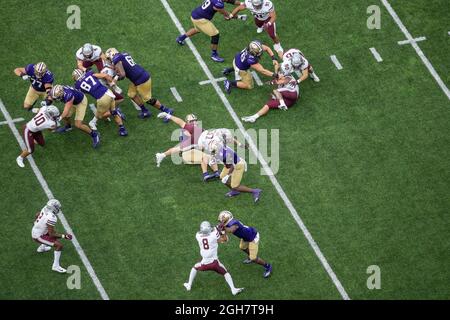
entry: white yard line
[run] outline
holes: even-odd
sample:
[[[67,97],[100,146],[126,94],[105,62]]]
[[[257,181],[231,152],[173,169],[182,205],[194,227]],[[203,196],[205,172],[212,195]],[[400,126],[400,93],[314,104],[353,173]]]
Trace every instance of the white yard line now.
[[[66,232],[72,234],[73,236],[72,242],[75,248],[88,272],[93,282],[101,296],[105,300],[109,300],[109,298],[101,283],[96,274],[90,262],[84,252],[67,220],[61,211],[58,216]],[[42,188],[49,199],[54,198],[53,194],[48,185],[41,172],[37,166],[31,154],[27,158],[30,165]],[[0,108],[2,113],[18,143],[22,149],[26,149],[25,144],[14,123],[9,113],[0,98]]]
[[[183,101],[180,95],[175,87],[171,87],[170,89],[173,95],[177,101],[178,103],[179,101],[179,103]]]
[[[18,118],[14,119],[11,119],[11,120],[13,123],[20,122],[24,121],[26,119],[22,118]],[[3,125],[8,124],[8,121],[2,121],[1,120],[0,125]]]
[[[256,82],[258,86],[263,86],[263,82],[261,80],[259,76],[255,71],[251,71],[251,73]]]
[[[411,43],[412,46],[437,83],[450,101],[450,91],[444,83],[428,59],[420,48],[416,41],[412,41],[414,39],[410,33],[406,28],[390,4],[387,0],[381,0],[381,1],[388,11],[400,29],[406,37]]]
[[[210,84],[214,82],[221,82],[227,79],[226,77],[220,77],[222,78],[211,79],[199,82],[199,85],[203,85]]]
[[[252,138],[248,135],[239,118],[233,109],[230,103],[219,86],[214,80],[213,76],[207,65],[190,39],[187,39],[186,42],[201,67],[206,75],[210,80],[217,94],[221,100],[237,126],[248,142],[251,150],[257,157],[262,166],[276,190],[282,199],[289,211],[301,230],[316,255],[339,292],[343,299],[350,299],[344,288],[324,256],[307,228],[276,178],[273,172],[257,148]],[[160,0],[162,4],[171,18],[180,33],[184,34],[185,32],[179,20],[166,0]]]
[[[336,55],[331,55],[330,57],[332,61],[338,70],[342,70],[343,68],[341,64],[337,58]]]
[[[380,55],[374,47],[370,48],[370,50],[377,62],[382,62],[383,60]]]
[[[414,42],[418,42],[427,40],[426,39],[426,37],[416,37],[418,38],[404,40],[400,41],[398,41],[399,46],[400,45],[411,44]]]

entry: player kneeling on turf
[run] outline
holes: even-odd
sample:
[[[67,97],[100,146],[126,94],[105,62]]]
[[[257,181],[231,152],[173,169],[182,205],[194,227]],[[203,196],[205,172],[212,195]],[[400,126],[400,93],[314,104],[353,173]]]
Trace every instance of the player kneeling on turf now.
[[[22,152],[17,158],[16,161],[19,166],[23,168],[25,166],[23,160],[28,156],[34,152],[34,146],[35,142],[44,147],[45,142],[42,131],[46,129],[54,130],[58,125],[57,119],[60,113],[57,107],[51,105],[40,108],[37,114],[23,127],[23,131],[24,139],[26,147]]]
[[[186,290],[190,291],[194,280],[198,271],[214,271],[224,277],[231,290],[232,294],[236,295],[241,292],[244,288],[237,288],[235,287],[231,276],[223,264],[218,260],[218,243],[226,242],[228,239],[226,234],[222,235],[219,232],[217,228],[211,226],[211,224],[207,221],[203,221],[200,226],[200,230],[196,233],[196,237],[199,246],[202,259],[199,263],[195,264],[190,273],[188,282],[183,284]]]
[[[249,122],[253,123],[260,117],[266,115],[270,109],[280,109],[286,111],[297,102],[300,94],[299,86],[297,80],[293,77],[289,75],[285,76],[285,74],[290,74],[290,71],[285,69],[284,64],[283,64],[280,70],[279,79],[274,79],[270,83],[278,86],[278,88],[273,90],[273,94],[271,99],[255,114],[251,116],[244,117],[241,119],[245,122]]]
[[[53,247],[55,248],[54,255],[54,261],[52,266],[52,270],[61,273],[66,273],[66,270],[60,266],[60,257],[63,246],[59,240],[60,238],[72,240],[72,235],[68,234],[61,234],[56,232],[54,228],[57,222],[57,216],[60,212],[61,205],[59,201],[55,199],[50,199],[41,211],[37,213],[32,231],[32,239],[40,244],[37,250],[38,253],[42,253],[48,251]]]

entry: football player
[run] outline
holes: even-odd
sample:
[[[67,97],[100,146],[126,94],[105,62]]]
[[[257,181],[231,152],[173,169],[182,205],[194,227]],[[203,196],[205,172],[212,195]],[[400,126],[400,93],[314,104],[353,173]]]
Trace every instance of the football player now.
[[[294,77],[290,75],[290,70],[287,71],[286,67],[287,66],[283,64],[280,69],[280,73],[279,78],[271,81],[271,84],[277,85],[277,88],[273,90],[272,98],[255,114],[251,116],[244,117],[241,119],[245,122],[249,122],[254,123],[258,118],[267,114],[270,109],[280,109],[286,111],[291,107],[298,101],[300,94],[300,90],[299,85],[297,81]]]
[[[35,114],[40,108],[33,108],[34,105],[39,98],[43,100],[47,99],[48,94],[52,88],[54,80],[54,77],[51,71],[50,72],[44,62],[40,62],[35,64],[29,64],[24,67],[15,68],[14,72],[17,76],[22,77],[23,80],[30,80],[31,84],[28,91],[24,101],[23,105],[26,110],[30,111],[32,110]]]
[[[211,59],[216,62],[223,62],[224,60],[217,52],[220,36],[219,31],[211,21],[216,13],[216,12],[220,12],[226,20],[229,20],[229,13],[223,8],[225,7],[224,2],[230,3],[236,5],[240,5],[240,1],[232,0],[204,0],[201,6],[194,9],[191,14],[191,20],[194,26],[184,34],[177,37],[176,42],[181,45],[183,45],[186,38],[189,38],[201,32],[211,37]]]
[[[268,278],[272,272],[272,265],[262,259],[258,257],[259,233],[255,228],[245,225],[240,221],[234,218],[230,211],[221,211],[218,217],[219,224],[218,227],[219,232],[223,235],[226,235],[226,233],[230,233],[241,239],[239,246],[241,250],[245,252],[248,256],[243,262],[245,264],[255,263],[260,265],[264,267],[264,272],[263,274],[264,278]]]
[[[303,54],[299,49],[290,49],[284,53],[283,58],[283,64],[291,64],[292,68],[292,72],[297,72],[300,74],[300,78],[298,79],[298,83],[299,83],[305,80],[309,77],[315,82],[319,82],[320,79],[315,72],[313,68]],[[290,67],[286,67],[287,70]]]
[[[242,192],[247,193],[251,193],[256,204],[259,201],[262,190],[260,189],[253,189],[241,184],[244,172],[247,170],[247,165],[244,159],[240,158],[235,151],[217,139],[213,139],[210,144],[209,149],[211,153],[211,157],[208,164],[222,163],[224,166],[220,175],[220,178],[223,184],[227,186],[230,190],[229,192],[224,195],[227,197],[233,197],[238,195]],[[206,162],[206,159],[202,160]]]
[[[85,43],[82,47],[78,49],[76,53],[77,65],[78,69],[85,71],[90,68],[95,64],[99,72],[103,69],[105,56],[100,47],[96,45],[93,45],[89,43]]]
[[[58,124],[57,119],[60,114],[59,109],[55,106],[51,105],[49,106],[45,106],[40,108],[38,112],[27,124],[23,126],[23,134],[26,147],[16,159],[18,166],[23,168],[25,166],[23,161],[27,157],[34,152],[34,148],[35,142],[42,146],[46,144],[43,136],[42,131],[46,129],[53,130],[57,128]]]
[[[162,161],[168,156],[175,153],[181,153],[182,158],[184,163],[189,164],[199,164],[201,165],[203,181],[208,181],[215,178],[219,178],[220,175],[217,164],[212,164],[211,167],[214,173],[209,175],[208,171],[208,167],[202,159],[205,157],[209,159],[210,156],[198,149],[198,140],[204,130],[198,123],[198,119],[196,115],[192,114],[187,114],[185,121],[172,115],[163,112],[157,115],[160,118],[166,118],[178,125],[182,130],[180,138],[180,143],[164,152],[165,153],[156,153],[156,159],[157,167],[159,167]]]
[[[75,82],[75,88],[83,92],[91,95],[97,102],[97,110],[95,116],[89,123],[89,125],[92,130],[97,130],[96,126],[98,119],[108,118],[111,114],[119,128],[119,136],[127,136],[128,132],[123,124],[123,119],[124,117],[121,111],[115,107],[115,96],[112,91],[101,83],[100,78],[110,83],[113,83],[113,78],[105,73],[95,73],[92,71],[85,72],[80,69],[75,69],[72,74],[73,79]]]
[[[115,104],[116,108],[124,101],[124,97],[122,95],[122,89],[117,85],[115,81],[111,82],[113,83],[109,83],[104,79],[100,79],[100,82],[105,86],[109,87],[112,91],[115,96]],[[105,63],[105,67],[102,69],[100,73],[106,74],[110,76],[113,80],[116,75],[115,68],[110,64],[109,63]]]
[[[261,33],[265,30],[272,40],[273,40],[274,44],[273,48],[278,54],[281,60],[283,53],[283,49],[276,31],[276,21],[277,17],[275,9],[273,3],[269,0],[245,0],[243,3],[232,11],[230,18],[235,18],[235,15],[240,11],[247,9],[251,12],[254,17],[254,21],[257,27],[257,33]]]
[[[218,243],[226,242],[228,238],[226,234],[222,235],[218,232],[217,228],[211,226],[210,222],[204,220],[200,225],[200,230],[196,234],[196,238],[200,249],[200,253],[202,257],[201,261],[194,265],[190,273],[188,282],[184,283],[185,290],[190,291],[194,280],[197,274],[197,271],[214,271],[224,277],[231,290],[232,294],[237,295],[245,289],[235,287],[231,276],[223,264],[218,260]]]
[[[54,259],[52,267],[52,270],[61,273],[66,273],[66,270],[60,266],[60,259],[63,246],[59,239],[63,239],[72,240],[72,234],[60,233],[56,232],[55,227],[57,220],[57,215],[60,213],[61,205],[59,201],[55,199],[50,199],[40,212],[37,212],[31,234],[34,241],[40,244],[37,250],[38,253],[42,253],[50,250],[54,246]]]
[[[152,83],[150,75],[145,69],[134,61],[131,55],[125,52],[121,53],[115,48],[109,48],[105,54],[107,59],[114,67],[117,74],[116,79],[121,80],[127,77],[131,82],[128,89],[128,96],[140,107],[141,111],[139,117],[142,119],[150,117],[152,113],[143,105],[146,103],[161,111],[169,114],[173,114],[173,110],[164,106],[160,101],[152,96]]]
[[[224,69],[223,74],[227,75],[234,71],[235,75],[235,81],[224,80],[224,86],[227,93],[231,92],[232,88],[248,89],[252,89],[254,85],[253,79],[250,68],[268,77],[277,77],[277,72],[266,70],[259,62],[259,61],[264,51],[271,57],[275,70],[278,68],[278,61],[272,50],[267,46],[256,40],[254,40],[244,49],[235,56],[232,67]]]
[[[72,130],[71,122],[70,118],[75,110],[75,126],[82,131],[91,136],[93,143],[93,148],[97,148],[100,143],[100,138],[98,132],[90,128],[85,124],[83,122],[86,112],[88,101],[85,95],[80,91],[72,87],[59,85],[55,85],[50,92],[50,96],[51,100],[58,100],[64,103],[64,110],[58,120],[64,119],[65,125],[55,130],[59,133],[64,133]]]

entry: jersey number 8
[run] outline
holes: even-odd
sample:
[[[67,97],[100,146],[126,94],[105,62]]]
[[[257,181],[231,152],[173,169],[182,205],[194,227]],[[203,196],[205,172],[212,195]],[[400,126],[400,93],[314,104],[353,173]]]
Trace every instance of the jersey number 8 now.
[[[209,7],[209,6],[211,3],[211,1],[210,0],[206,0],[202,5],[202,9],[204,10]]]
[[[207,250],[209,249],[209,245],[208,240],[209,239],[205,238],[203,240],[202,238],[203,247],[206,251]]]

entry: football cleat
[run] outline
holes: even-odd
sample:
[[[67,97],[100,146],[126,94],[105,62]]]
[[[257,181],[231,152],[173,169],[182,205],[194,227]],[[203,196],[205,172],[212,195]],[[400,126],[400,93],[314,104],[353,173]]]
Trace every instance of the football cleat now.
[[[257,31],[258,34],[263,32],[265,30],[261,27],[258,27],[256,31]]]
[[[260,195],[262,191],[261,189],[255,189],[252,193],[254,200],[255,204],[256,203],[259,201],[260,197]]]
[[[125,127],[123,125],[121,128],[120,126],[118,133],[119,131],[119,135],[125,137],[123,136],[128,136],[128,133]]]
[[[184,40],[181,40],[182,35],[180,35],[180,36],[176,38],[176,42],[180,45],[184,45],[185,44]]]
[[[232,190],[224,195],[227,197],[232,197],[236,196],[240,194],[240,192],[235,190]]]
[[[211,58],[213,61],[221,63],[224,62],[224,59],[219,56],[218,53],[212,53],[211,56]]]
[[[183,286],[187,289],[185,290],[190,291],[191,289],[191,285],[188,284],[190,283],[184,283]]]
[[[24,168],[25,166],[23,161],[24,159],[20,156],[19,155],[16,159],[16,161],[19,167]]]
[[[60,273],[65,273],[68,271],[60,266],[52,266],[52,270],[57,272]]]
[[[163,153],[158,153],[154,156],[156,156],[156,159],[157,167],[160,167],[161,162],[164,160],[165,156],[165,154]]]
[[[91,134],[92,140],[93,140],[93,144],[92,145],[94,149],[98,147],[100,143],[100,138],[99,133],[95,130],[93,130]]]
[[[246,259],[241,262],[244,264],[251,264],[253,262],[248,256]]]
[[[222,72],[222,74],[226,76],[227,75],[233,72],[234,70],[234,68],[232,67],[227,67],[229,68],[225,68]]]
[[[61,127],[55,130],[55,132],[60,133],[65,133],[71,131],[72,129],[71,125],[66,125],[63,127]]]
[[[243,288],[237,288],[231,292],[233,293],[231,294],[236,295],[240,293],[245,289]]]
[[[220,174],[212,173],[214,174],[209,174],[203,177],[203,181],[206,182],[207,182],[216,178],[220,177]]]
[[[264,278],[267,278],[271,275],[272,271],[272,266],[270,263],[266,269],[265,267],[264,275],[263,273]]]
[[[224,87],[226,92],[229,94],[231,93],[231,82],[229,80],[225,80],[224,83]]]
[[[37,248],[37,252],[40,253],[46,252],[51,250],[52,247],[50,246],[44,245],[46,244],[42,244]]]
[[[320,82],[320,79],[314,72],[310,74],[310,76],[314,82]]]
[[[146,110],[142,110],[139,114],[138,117],[141,119],[143,119],[151,117],[152,113],[149,110],[145,109]]]

